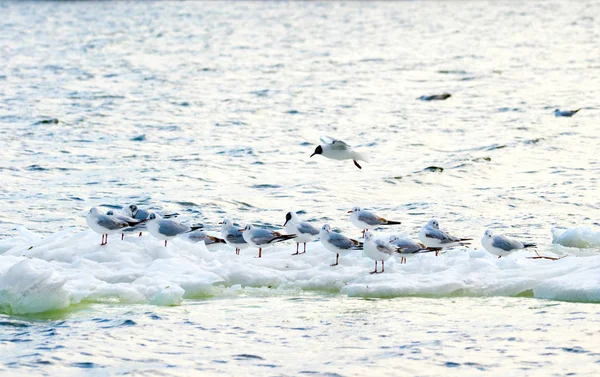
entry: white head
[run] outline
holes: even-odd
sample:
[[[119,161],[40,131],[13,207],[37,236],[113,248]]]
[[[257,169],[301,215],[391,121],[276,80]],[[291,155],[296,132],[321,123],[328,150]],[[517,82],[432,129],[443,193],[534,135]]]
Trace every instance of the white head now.
[[[222,224],[222,230],[225,230],[229,228],[233,225],[230,219],[225,219],[219,224]]]
[[[398,236],[394,235],[391,235],[389,239],[390,244],[391,243],[394,243],[399,239]]]
[[[366,240],[371,240],[373,237],[372,233],[368,231],[366,233],[365,231],[364,238]]]
[[[101,214],[99,210],[95,207],[94,207],[89,210],[88,214],[90,214],[90,215],[95,217],[100,215]]]
[[[148,218],[149,221],[157,220],[161,219],[161,216],[159,214],[155,213],[151,213]]]
[[[322,226],[321,231],[324,232],[322,231],[329,233],[331,230],[330,226],[327,224],[326,224]]]
[[[124,209],[130,217],[135,217],[138,211],[138,207],[134,204],[131,204],[124,208]]]
[[[429,227],[433,227],[431,228],[439,229],[439,222],[437,220],[433,219],[427,223],[428,228]]]
[[[356,206],[352,208],[353,209],[347,212],[349,213],[353,213],[360,212],[362,209],[360,207]]]
[[[106,212],[106,215],[110,216],[114,216],[114,211],[112,210],[110,210]]]
[[[493,231],[488,229],[484,233],[484,238],[490,238],[490,239],[494,236]]]
[[[255,228],[254,227],[252,224],[251,224],[247,224],[244,228],[243,231],[245,232],[250,231]]]

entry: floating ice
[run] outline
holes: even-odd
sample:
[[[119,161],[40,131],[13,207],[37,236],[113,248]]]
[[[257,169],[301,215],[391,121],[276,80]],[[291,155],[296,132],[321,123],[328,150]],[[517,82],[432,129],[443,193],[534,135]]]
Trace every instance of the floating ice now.
[[[580,227],[576,227],[567,229],[561,228],[552,228],[552,243],[568,247],[583,248],[600,248],[600,230],[595,230],[590,227],[584,226]]]
[[[482,250],[458,248],[436,257],[433,253],[422,255],[406,264],[399,264],[399,258],[392,258],[385,263],[385,273],[374,275],[367,273],[374,268],[373,262],[358,251],[340,257],[340,266],[329,267],[336,257],[317,242],[309,244],[307,254],[291,257],[296,247],[291,244],[266,249],[261,259],[255,258],[257,250],[245,249],[239,257],[230,247],[224,245],[211,252],[201,243],[191,244],[182,239],[174,239],[166,249],[164,243],[149,236],[126,236],[122,242],[119,235],[110,236],[108,246],[99,246],[100,237],[90,231],[66,230],[44,238],[21,228],[18,236],[0,242],[0,313],[22,314],[64,309],[77,303],[94,302],[146,303],[158,305],[179,305],[184,299],[245,294],[293,294],[302,290],[319,291],[362,297],[436,296],[511,296],[522,295],[557,300],[600,302],[600,254],[585,257],[570,255],[557,261],[526,258],[535,255],[530,251],[521,251],[509,257],[498,259]],[[552,246],[539,252],[548,255],[551,251],[564,252],[570,250],[560,246]],[[580,242],[589,236],[566,236],[564,232],[559,237]]]

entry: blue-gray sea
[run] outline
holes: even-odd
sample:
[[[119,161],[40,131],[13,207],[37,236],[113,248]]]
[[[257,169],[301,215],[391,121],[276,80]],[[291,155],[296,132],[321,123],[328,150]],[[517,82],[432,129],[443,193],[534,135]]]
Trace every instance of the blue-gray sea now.
[[[600,4],[596,1],[489,1],[305,2],[0,2],[0,374],[4,376],[81,375],[188,376],[192,375],[339,376],[597,376],[600,372],[600,234],[596,228],[598,215],[600,61]],[[117,209],[126,204],[181,214],[180,220],[217,231],[223,217],[280,230],[290,209],[319,227],[325,223],[352,237],[360,235],[347,219],[347,211],[357,205],[402,223],[401,227],[374,230],[400,233],[416,238],[420,227],[433,218],[456,235],[474,238],[472,246],[400,265],[398,261],[386,262],[386,273],[371,277],[372,262],[358,252],[331,269],[334,256],[314,242],[306,255],[291,257],[293,243],[267,250],[260,260],[250,248],[237,257],[231,249],[212,251],[176,240],[167,248],[151,237],[111,236],[108,247],[99,247],[100,236],[87,230],[84,217],[89,208]],[[483,252],[478,240],[486,228],[538,244],[539,255],[565,258],[559,260],[531,259],[533,251],[498,260]],[[368,157],[361,171],[350,162],[310,157],[323,134],[340,138]],[[553,242],[552,227],[580,229],[561,245]],[[419,96],[451,92],[446,101],[420,101]],[[571,118],[554,117],[556,109],[583,109]]]

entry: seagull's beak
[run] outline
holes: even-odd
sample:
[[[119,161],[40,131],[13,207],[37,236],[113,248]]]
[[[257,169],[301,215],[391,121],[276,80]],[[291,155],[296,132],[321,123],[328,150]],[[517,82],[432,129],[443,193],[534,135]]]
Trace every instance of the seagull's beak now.
[[[311,154],[309,158],[313,157],[316,153],[312,153],[314,154]]]
[[[353,211],[351,210],[346,213],[353,213]]]
[[[220,222],[217,224],[221,225],[224,223]]]
[[[243,228],[237,229],[241,232],[244,232],[246,230]]]
[[[286,225],[288,221],[287,219],[283,225],[283,226],[287,226]]]

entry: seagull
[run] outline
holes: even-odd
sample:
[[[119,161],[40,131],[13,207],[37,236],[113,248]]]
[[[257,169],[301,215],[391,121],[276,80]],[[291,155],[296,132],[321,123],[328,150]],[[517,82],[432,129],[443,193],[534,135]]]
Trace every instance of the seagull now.
[[[384,218],[380,217],[376,215],[371,212],[364,210],[359,207],[355,207],[351,210],[347,212],[350,213],[349,218],[350,221],[353,225],[362,230],[364,236],[366,230],[375,226],[384,225],[398,225],[402,222],[394,221],[390,221]]]
[[[443,94],[428,95],[424,95],[418,98],[419,99],[423,101],[443,100],[445,100],[450,97],[451,97],[451,94],[449,93],[441,93]]]
[[[361,154],[354,151],[346,142],[327,136],[320,137],[322,144],[317,146],[314,152],[310,157],[319,154],[331,159],[338,160],[344,160],[351,159],[357,168],[362,169],[362,168],[356,160],[368,162],[366,158]]]
[[[243,237],[246,242],[252,246],[259,249],[258,259],[262,257],[262,249],[269,246],[273,245],[275,243],[295,238],[297,234],[282,235],[281,233],[265,229],[255,227],[251,224],[247,224],[243,231]]]
[[[469,244],[463,241],[470,241],[473,239],[467,238],[460,238],[452,236],[439,229],[439,224],[437,220],[430,220],[420,231],[419,236],[419,240],[425,245],[430,248],[440,249],[445,247],[460,246],[465,246]],[[436,257],[440,251],[436,250]]]
[[[222,224],[221,235],[226,243],[236,249],[236,255],[240,255],[240,251],[248,247],[248,243],[244,240],[242,231],[234,226],[230,219],[225,219],[219,224]]]
[[[306,243],[314,240],[319,234],[319,230],[307,222],[301,221],[295,211],[291,211],[286,214],[286,220],[284,224],[285,229],[288,234],[295,234],[296,236],[295,240],[297,245],[296,253],[292,254],[293,255],[303,254],[306,253]],[[304,244],[304,251],[301,253],[299,253],[299,246],[300,242]]]
[[[571,117],[581,110],[581,107],[580,109],[574,110],[564,110],[562,111],[558,109],[555,109],[554,113],[555,117]]]
[[[339,263],[339,257],[340,253],[344,253],[348,251],[357,250],[363,250],[363,244],[356,240],[348,238],[339,233],[331,232],[331,228],[327,223],[321,228],[319,237],[321,242],[325,248],[331,251],[336,254],[336,262],[329,266],[337,266]]]
[[[193,243],[197,243],[203,241],[206,247],[207,246],[221,243],[223,244],[227,243],[223,239],[209,235],[201,229],[198,229],[187,233],[187,239]]]
[[[400,248],[401,250],[401,263],[407,264],[407,258],[420,254],[432,252],[437,251],[434,249],[428,249],[425,245],[416,242],[408,238],[401,238],[395,235],[391,235],[389,239],[390,243]]]
[[[126,221],[123,221],[113,216],[103,214],[95,207],[90,209],[90,210],[86,216],[86,223],[95,232],[102,235],[102,240],[100,245],[106,245],[108,240],[108,235],[121,232],[125,228],[136,225],[139,222],[130,223]]]
[[[135,219],[140,221],[147,220],[152,212],[147,210],[138,208],[138,206],[134,204],[130,204],[122,207],[121,212],[124,215]],[[167,218],[175,217],[179,214],[175,213],[173,214],[162,214],[162,217],[166,219]],[[142,237],[142,233],[140,230],[139,236]]]
[[[146,220],[137,220],[128,216],[124,215],[125,214],[116,213],[112,210],[110,210],[106,212],[107,217],[108,216],[112,216],[120,220],[128,223],[132,223],[137,225],[142,223]],[[122,233],[122,241],[124,238],[124,233]],[[141,231],[140,234],[141,236]]]
[[[502,235],[494,235],[492,230],[486,230],[482,239],[481,240],[482,245],[486,251],[493,255],[498,256],[498,258],[509,255],[515,251],[522,249],[536,246],[536,243],[526,243],[511,239],[508,238]]]
[[[152,212],[148,217],[147,228],[151,235],[158,239],[165,241],[165,247],[167,247],[167,241],[181,234],[187,233],[202,228],[199,226],[191,227],[180,223],[174,220],[164,219],[158,214]]]
[[[380,239],[375,239],[372,233],[367,231],[364,235],[365,240],[364,245],[364,251],[367,256],[375,261],[375,270],[369,273],[371,274],[384,273],[384,261],[388,259],[395,253],[401,253],[401,249],[398,247],[390,243]],[[377,265],[378,261],[382,261],[382,267],[381,272],[377,272]]]

